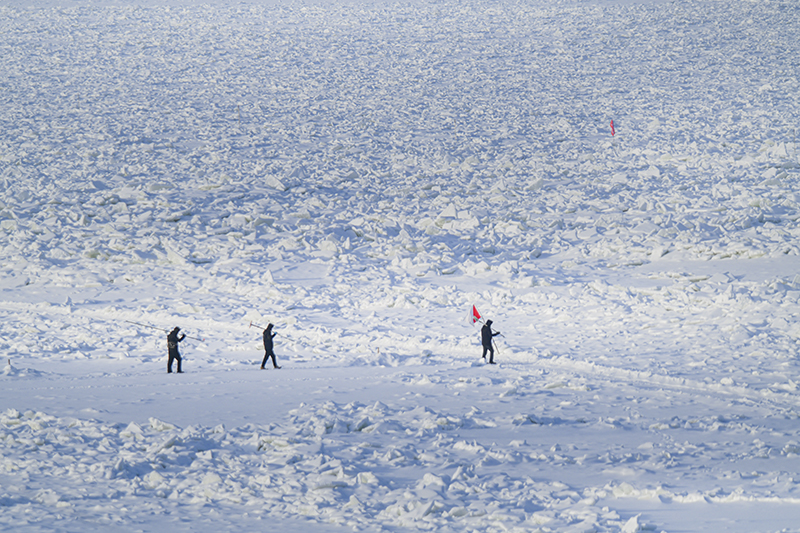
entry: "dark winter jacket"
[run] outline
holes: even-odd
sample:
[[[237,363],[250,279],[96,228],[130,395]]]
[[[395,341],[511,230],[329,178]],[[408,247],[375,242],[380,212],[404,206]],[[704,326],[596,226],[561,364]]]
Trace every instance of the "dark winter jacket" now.
[[[185,334],[182,334],[179,338],[178,335],[179,330],[180,329],[176,328],[168,334],[168,350],[171,352],[177,352],[178,348],[178,343],[185,339]]]
[[[487,321],[485,325],[481,329],[481,335],[482,345],[487,347],[491,347],[492,343],[492,337],[499,334],[499,332],[492,332],[491,327],[491,321]]]
[[[273,349],[273,338],[277,335],[274,333],[272,333],[272,329],[273,328],[269,327],[264,330],[263,335],[263,339],[264,347],[267,353],[272,353]]]

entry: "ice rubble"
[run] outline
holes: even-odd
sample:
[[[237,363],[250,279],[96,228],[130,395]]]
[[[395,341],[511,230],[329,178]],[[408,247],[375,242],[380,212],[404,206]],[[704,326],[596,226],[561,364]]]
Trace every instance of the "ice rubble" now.
[[[268,517],[365,527],[630,530],[658,522],[658,508],[624,510],[621,501],[797,503],[791,475],[799,435],[784,422],[795,420],[798,277],[798,10],[785,2],[597,2],[381,4],[328,3],[156,4],[144,1],[129,4],[6,3],[0,10],[0,349],[5,357],[0,498],[6,526],[37,528],[80,515],[125,528],[149,515],[184,510],[187,500],[228,522],[255,507]],[[163,339],[125,321],[202,331],[207,341],[186,346],[191,369],[201,375],[250,370],[260,347],[249,322],[276,321],[289,368],[387,368],[388,377],[428,390],[416,400],[436,405],[417,409],[390,395],[386,403],[326,403],[325,392],[271,424],[224,427],[141,419],[110,422],[69,414],[53,394],[17,395],[32,383],[71,383],[75,367],[107,380],[140,379],[162,371]],[[475,302],[503,326],[504,382],[472,377],[476,346],[463,312]],[[549,434],[492,442],[488,420],[508,436],[521,426],[550,428]],[[460,403],[471,390],[493,393],[484,420]],[[569,464],[597,479],[565,478]],[[617,432],[587,448],[585,434],[602,435]],[[651,472],[675,472],[667,487]],[[618,441],[618,431],[635,436],[635,445]],[[610,395],[617,403],[606,407],[594,395]],[[403,368],[428,369],[408,378]],[[747,421],[753,408],[764,422]],[[226,404],[235,418],[244,408]]]

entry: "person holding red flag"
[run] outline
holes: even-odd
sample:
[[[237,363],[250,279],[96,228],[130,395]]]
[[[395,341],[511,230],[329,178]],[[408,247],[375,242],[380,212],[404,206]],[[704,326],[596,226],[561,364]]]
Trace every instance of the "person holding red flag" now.
[[[490,353],[489,364],[496,364],[493,360],[494,353],[493,342],[493,337],[500,334],[500,332],[493,332],[491,326],[492,322],[491,320],[487,320],[481,329],[481,336],[483,351],[482,357],[485,361],[487,352]]]

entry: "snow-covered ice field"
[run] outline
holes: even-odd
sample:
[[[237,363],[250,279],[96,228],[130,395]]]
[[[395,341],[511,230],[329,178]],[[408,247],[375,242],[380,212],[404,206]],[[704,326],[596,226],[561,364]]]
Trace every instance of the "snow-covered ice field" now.
[[[573,0],[356,2],[345,0],[240,2],[0,1],[0,531],[304,531],[800,532],[800,366],[798,358],[800,279],[800,4],[793,0]],[[500,332],[496,367],[481,361],[478,328],[467,321],[473,304]],[[188,333],[181,346],[186,374],[166,374],[166,334],[131,322]],[[261,370],[261,325],[275,323],[278,370]]]

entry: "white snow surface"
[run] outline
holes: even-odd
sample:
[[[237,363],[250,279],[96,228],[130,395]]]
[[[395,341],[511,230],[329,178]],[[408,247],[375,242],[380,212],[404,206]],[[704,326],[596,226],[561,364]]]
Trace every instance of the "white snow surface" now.
[[[626,1],[526,0],[189,2],[61,1],[0,3],[0,531],[157,531],[556,531],[577,532],[800,531],[800,413],[798,352],[800,279],[800,157],[800,4],[793,0]],[[499,329],[497,366],[481,361],[478,328],[467,321],[473,305]],[[147,326],[183,329],[184,374],[166,374],[166,334]],[[261,370],[261,328],[274,322],[279,370]]]

